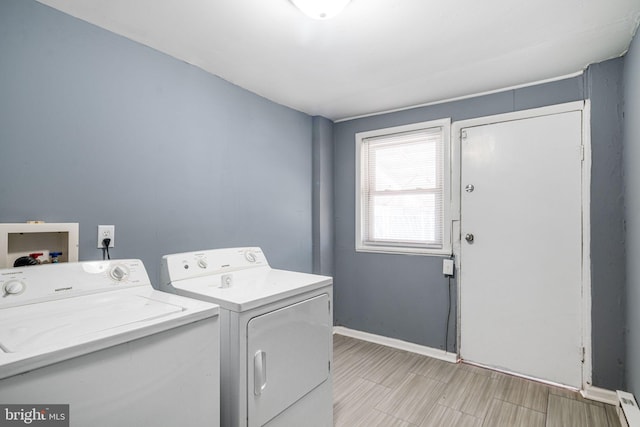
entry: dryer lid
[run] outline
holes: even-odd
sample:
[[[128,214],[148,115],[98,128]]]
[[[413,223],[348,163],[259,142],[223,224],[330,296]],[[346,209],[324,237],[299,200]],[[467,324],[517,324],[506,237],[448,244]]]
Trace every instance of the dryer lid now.
[[[176,293],[217,304],[226,309],[237,312],[243,312],[288,298],[328,286],[332,286],[333,281],[331,277],[305,273],[274,269],[267,266],[258,268],[236,271],[225,274],[216,274],[178,281],[171,283]],[[221,286],[227,277],[231,280],[228,287]]]

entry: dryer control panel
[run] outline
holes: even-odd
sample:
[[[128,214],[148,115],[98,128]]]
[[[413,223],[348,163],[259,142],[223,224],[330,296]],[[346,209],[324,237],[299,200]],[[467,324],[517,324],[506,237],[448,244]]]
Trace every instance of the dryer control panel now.
[[[46,264],[5,269],[0,269],[0,308],[29,304],[43,301],[66,298],[136,286],[151,286],[145,267],[141,260],[135,259],[125,260],[94,261],[71,263]]]
[[[161,268],[161,286],[165,288],[170,282],[218,274],[228,275],[221,281],[221,287],[229,287],[232,283],[232,276],[228,274],[234,271],[252,268],[269,266],[263,251],[258,247],[248,247],[244,248],[229,248],[190,252],[167,255],[163,256]]]

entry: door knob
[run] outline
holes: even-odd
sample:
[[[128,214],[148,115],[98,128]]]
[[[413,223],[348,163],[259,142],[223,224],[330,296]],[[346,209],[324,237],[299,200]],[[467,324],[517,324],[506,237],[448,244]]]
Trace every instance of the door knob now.
[[[472,243],[474,240],[474,235],[472,234],[467,234],[465,235],[465,239],[468,243]]]
[[[469,193],[473,192],[474,190],[474,186],[472,184],[468,184],[465,188],[465,191]]]

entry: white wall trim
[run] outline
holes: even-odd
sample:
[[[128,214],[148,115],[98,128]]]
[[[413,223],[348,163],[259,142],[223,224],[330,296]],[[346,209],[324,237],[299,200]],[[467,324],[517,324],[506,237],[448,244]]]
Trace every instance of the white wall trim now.
[[[447,352],[446,351],[412,343],[397,339],[382,336],[366,332],[355,330],[340,326],[335,326],[333,329],[333,333],[374,343],[434,358],[452,363],[457,363],[458,359],[456,354]]]
[[[393,113],[418,108],[442,104],[452,102],[494,94],[544,84],[567,79],[579,76],[583,74],[585,70],[581,70],[572,73],[555,77],[507,87],[497,89],[483,92],[475,93],[458,97],[451,98],[420,104],[377,112],[342,118],[335,120],[334,123],[338,123],[347,121]]]
[[[613,391],[606,389],[593,386],[586,386],[584,390],[580,391],[581,394],[584,398],[616,406],[618,405],[619,401],[618,397],[615,391]]]
[[[585,106],[585,101],[581,100],[572,102],[565,103],[531,109],[511,112],[494,115],[468,119],[452,123],[452,129],[458,132],[464,128],[472,127],[517,120],[557,114],[573,111],[583,111]],[[452,130],[452,135],[455,135]]]
[[[592,329],[591,316],[592,306],[591,283],[591,254],[590,250],[591,244],[591,220],[590,216],[591,194],[591,178],[592,160],[591,137],[591,115],[590,100],[585,100],[582,117],[583,117],[583,142],[584,158],[582,168],[582,211],[583,231],[582,235],[583,253],[582,279],[583,305],[583,345],[585,349],[583,368],[583,390],[587,390],[592,387]]]

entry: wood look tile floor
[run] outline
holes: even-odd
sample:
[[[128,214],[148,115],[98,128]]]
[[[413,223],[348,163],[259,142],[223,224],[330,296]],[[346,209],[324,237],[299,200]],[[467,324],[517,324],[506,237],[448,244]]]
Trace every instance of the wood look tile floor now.
[[[455,364],[335,334],[334,339],[334,427],[409,427],[413,426],[430,427],[619,427],[620,423],[614,406],[583,399],[579,393],[465,364]]]

